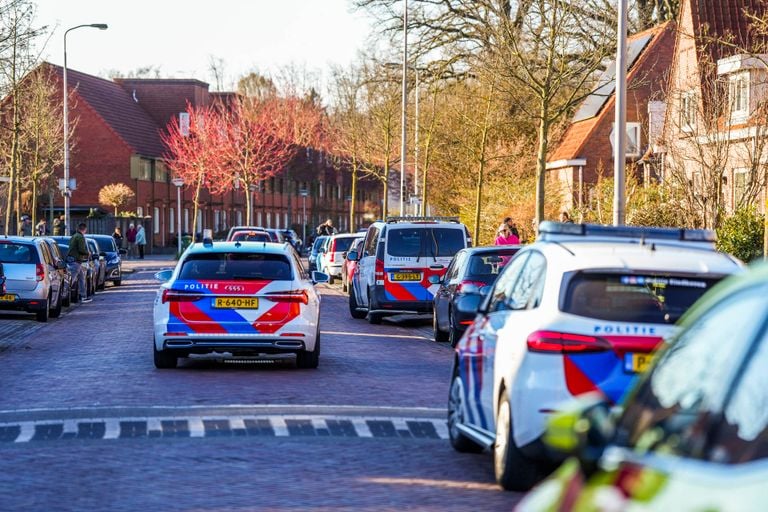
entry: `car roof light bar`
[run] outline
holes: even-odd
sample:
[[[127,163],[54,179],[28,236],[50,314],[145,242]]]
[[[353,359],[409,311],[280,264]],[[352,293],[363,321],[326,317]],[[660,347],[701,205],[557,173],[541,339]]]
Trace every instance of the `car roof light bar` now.
[[[544,221],[539,226],[539,240],[559,240],[575,236],[584,237],[645,239],[656,240],[715,243],[716,235],[714,231],[703,229],[666,228],[642,226],[609,226],[593,224],[562,223],[550,221]]]
[[[446,222],[459,223],[459,217],[453,216],[391,216],[386,218],[386,223],[407,222]]]

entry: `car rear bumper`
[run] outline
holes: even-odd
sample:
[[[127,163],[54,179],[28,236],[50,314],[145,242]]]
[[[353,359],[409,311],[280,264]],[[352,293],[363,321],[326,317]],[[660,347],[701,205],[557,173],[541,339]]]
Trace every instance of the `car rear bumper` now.
[[[4,301],[0,302],[0,310],[5,310],[35,312],[43,310],[47,307],[47,301],[38,299],[18,299],[12,302],[8,302]]]
[[[162,350],[177,353],[181,355],[191,354],[230,353],[239,355],[294,353],[307,350],[307,341],[305,337],[266,336],[257,338],[251,337],[231,337],[227,336],[211,337],[189,336],[170,336],[164,338],[162,344]]]
[[[377,286],[374,288],[371,306],[371,311],[380,314],[432,314],[434,305],[432,300],[416,301],[396,300],[392,300],[388,298],[382,286]]]

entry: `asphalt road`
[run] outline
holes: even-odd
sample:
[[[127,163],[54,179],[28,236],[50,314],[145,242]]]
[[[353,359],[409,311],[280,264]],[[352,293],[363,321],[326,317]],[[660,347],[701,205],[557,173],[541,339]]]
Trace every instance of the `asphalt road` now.
[[[151,273],[169,262],[138,263],[119,287],[109,288],[89,304],[71,308],[61,318],[42,325],[23,315],[0,315],[0,510],[510,510],[519,496],[500,491],[493,483],[490,455],[455,454],[446,440],[445,411],[451,353],[448,346],[432,342],[428,322],[408,319],[376,326],[349,317],[345,297],[337,287],[322,286],[322,355],[318,370],[297,370],[291,360],[241,364],[209,359],[187,360],[176,370],[155,370],[151,353],[151,308],[156,286]]]

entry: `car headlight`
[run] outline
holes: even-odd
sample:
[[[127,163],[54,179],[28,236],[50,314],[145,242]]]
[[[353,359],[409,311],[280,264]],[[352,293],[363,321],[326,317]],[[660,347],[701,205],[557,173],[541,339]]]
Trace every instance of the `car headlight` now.
[[[111,259],[106,262],[110,265],[117,265],[119,262],[120,261],[116,258],[112,259]]]

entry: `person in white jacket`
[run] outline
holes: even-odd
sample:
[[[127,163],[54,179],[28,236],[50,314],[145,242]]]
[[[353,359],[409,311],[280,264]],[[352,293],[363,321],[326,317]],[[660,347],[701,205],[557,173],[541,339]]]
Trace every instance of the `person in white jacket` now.
[[[144,259],[144,253],[146,242],[146,236],[144,228],[140,223],[137,227],[136,238],[136,246],[138,247],[139,259]]]

